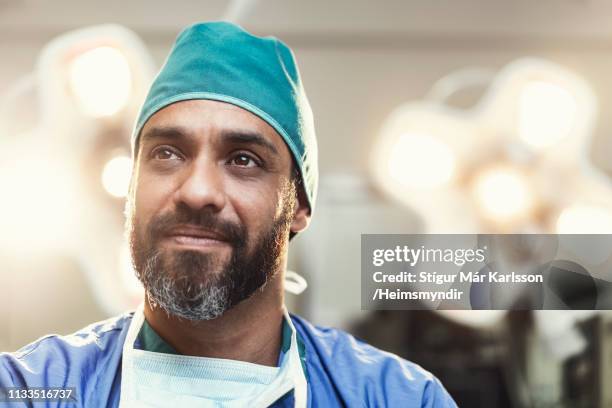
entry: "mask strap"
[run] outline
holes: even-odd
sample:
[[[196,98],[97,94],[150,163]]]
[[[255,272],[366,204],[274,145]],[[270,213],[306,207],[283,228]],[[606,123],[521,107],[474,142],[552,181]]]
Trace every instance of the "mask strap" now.
[[[291,336],[290,361],[290,368],[294,383],[294,396],[295,408],[307,408],[307,382],[304,370],[302,366],[297,339],[297,331],[292,321],[288,311],[285,305],[283,305],[283,310],[284,316],[292,332]],[[301,279],[305,281],[302,277],[293,272],[296,275]]]
[[[297,295],[301,294],[308,286],[306,279],[300,275],[296,271],[287,270],[285,274],[284,287],[287,292]]]
[[[121,370],[122,379],[120,390],[121,388],[119,407],[129,407],[133,382],[134,381],[132,373],[133,364],[134,344],[135,341],[144,321],[144,304],[142,301],[137,308],[131,320],[123,346]]]

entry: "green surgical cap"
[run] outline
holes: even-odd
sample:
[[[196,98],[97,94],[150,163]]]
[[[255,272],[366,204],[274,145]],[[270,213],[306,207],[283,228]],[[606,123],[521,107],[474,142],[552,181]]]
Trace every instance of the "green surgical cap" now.
[[[312,112],[301,82],[296,62],[290,49],[281,41],[272,37],[263,38],[252,35],[236,25],[226,22],[197,23],[186,28],[179,34],[165,63],[152,85],[140,112],[132,137],[132,148],[135,155],[141,129],[149,118],[156,112],[173,103],[186,100],[201,99],[221,101],[238,106],[260,117],[275,129],[287,145],[298,167],[311,212],[314,208],[318,180],[317,147]]]

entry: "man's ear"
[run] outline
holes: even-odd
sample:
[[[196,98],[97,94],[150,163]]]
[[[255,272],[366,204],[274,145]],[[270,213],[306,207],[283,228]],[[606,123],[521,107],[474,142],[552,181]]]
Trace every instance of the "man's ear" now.
[[[310,207],[304,190],[301,185],[297,185],[297,204],[294,211],[293,215],[293,219],[290,226],[290,231],[292,235],[294,235],[306,229],[310,222]]]

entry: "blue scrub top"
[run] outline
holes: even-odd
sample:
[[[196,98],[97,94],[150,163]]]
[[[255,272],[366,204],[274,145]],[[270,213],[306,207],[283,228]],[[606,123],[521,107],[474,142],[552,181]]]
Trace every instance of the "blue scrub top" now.
[[[419,366],[390,353],[375,348],[340,330],[315,326],[298,316],[290,315],[302,344],[308,385],[308,407],[403,407],[407,408],[426,407],[458,407],[436,377]],[[0,353],[0,387],[53,387],[62,388],[75,387],[77,403],[57,402],[37,403],[33,405],[0,402],[0,406],[13,407],[25,406],[44,407],[118,407],[120,393],[122,349],[133,313],[123,315],[93,324],[73,334],[66,336],[51,335],[42,338],[13,353]],[[273,407],[292,407],[294,396],[290,393],[275,403]]]

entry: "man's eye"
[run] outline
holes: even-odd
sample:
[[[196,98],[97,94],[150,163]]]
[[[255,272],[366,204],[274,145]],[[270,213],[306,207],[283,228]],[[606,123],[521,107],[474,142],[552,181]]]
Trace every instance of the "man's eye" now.
[[[180,157],[172,150],[168,148],[158,148],[153,152],[152,156],[154,159],[161,160],[171,160],[180,159]]]
[[[234,165],[242,167],[252,167],[259,166],[258,162],[255,161],[251,156],[244,154],[238,154],[231,158],[231,159],[229,163],[233,165]]]

